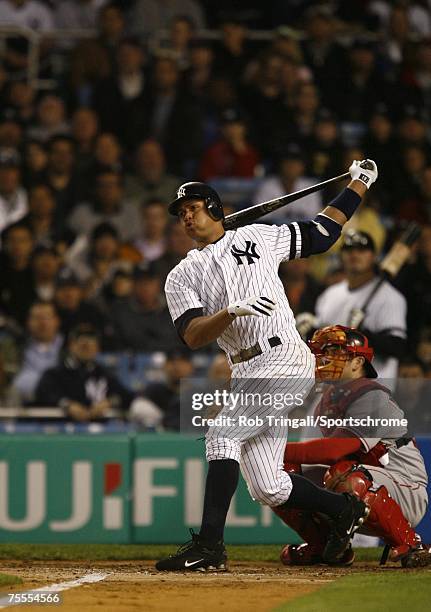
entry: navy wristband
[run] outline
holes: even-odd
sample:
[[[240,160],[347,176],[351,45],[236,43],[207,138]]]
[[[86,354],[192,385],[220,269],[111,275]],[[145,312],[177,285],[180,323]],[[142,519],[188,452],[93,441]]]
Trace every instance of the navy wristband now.
[[[349,188],[345,188],[334,200],[329,203],[329,206],[335,207],[339,210],[345,215],[347,219],[350,219],[355,212],[361,202],[362,198],[355,192]]]

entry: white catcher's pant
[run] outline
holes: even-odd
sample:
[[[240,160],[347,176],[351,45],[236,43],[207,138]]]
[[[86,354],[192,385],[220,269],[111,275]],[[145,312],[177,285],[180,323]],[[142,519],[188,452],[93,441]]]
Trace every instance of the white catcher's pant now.
[[[242,398],[232,410],[232,402],[224,406],[217,417],[231,417],[230,424],[210,427],[206,436],[206,456],[208,461],[224,459],[232,459],[239,462],[243,476],[253,499],[265,505],[276,506],[286,502],[293,486],[290,477],[283,469],[283,460],[288,431],[288,426],[275,419],[271,422],[267,417],[272,415],[280,419],[287,416],[301,398],[305,400],[314,383],[315,360],[310,351],[306,348],[282,344],[232,368],[231,394],[239,393]],[[270,397],[283,407],[277,411],[262,399]],[[240,416],[251,420],[246,424],[240,424]],[[291,397],[292,401],[283,402],[282,397]],[[260,425],[256,419],[261,418]]]

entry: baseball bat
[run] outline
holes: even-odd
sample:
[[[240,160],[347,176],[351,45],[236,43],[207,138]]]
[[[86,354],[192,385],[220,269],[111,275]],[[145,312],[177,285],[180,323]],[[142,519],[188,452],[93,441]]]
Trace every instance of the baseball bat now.
[[[284,206],[306,196],[321,190],[328,186],[344,180],[350,177],[349,171],[341,175],[326,180],[315,185],[309,187],[278,198],[254,205],[245,209],[231,214],[226,217],[223,222],[224,228],[227,230],[235,229],[251,223],[265,215],[275,211]]]
[[[414,222],[410,222],[398,240],[393,245],[379,266],[379,270],[380,276],[379,280],[370,292],[360,310],[365,314],[371,302],[386,279],[395,278],[403,266],[407,261],[410,255],[412,245],[416,242],[420,235],[421,231],[420,227]]]
[[[348,172],[343,174],[326,180],[317,184],[290,194],[252,206],[248,208],[229,215],[224,219],[223,223],[225,230],[235,229],[253,222],[259,218],[265,215],[306,196],[321,190],[328,186],[342,181],[350,177],[350,173]],[[365,160],[359,165],[365,169],[372,169],[373,167],[369,160]]]

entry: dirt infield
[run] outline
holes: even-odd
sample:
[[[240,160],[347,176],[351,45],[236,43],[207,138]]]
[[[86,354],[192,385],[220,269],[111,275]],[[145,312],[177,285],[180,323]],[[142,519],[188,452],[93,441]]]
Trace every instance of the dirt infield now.
[[[81,610],[88,612],[100,612],[103,606],[104,612],[125,612],[137,610],[177,611],[182,609],[192,612],[210,611],[221,608],[225,612],[235,612],[252,609],[256,612],[268,612],[284,602],[314,591],[345,574],[367,570],[380,571],[376,563],[358,563],[351,570],[320,567],[290,569],[275,563],[232,563],[229,572],[213,574],[179,573],[172,574],[155,572],[152,562],[143,561],[103,562],[44,562],[1,561],[0,571],[16,575],[24,579],[24,584],[3,590],[10,592],[44,587],[57,583],[76,580],[92,572],[108,574],[103,580],[94,584],[84,584],[62,592],[63,603],[60,607],[61,612],[74,612]],[[49,609],[53,611],[60,608],[24,605],[12,607],[17,611]]]

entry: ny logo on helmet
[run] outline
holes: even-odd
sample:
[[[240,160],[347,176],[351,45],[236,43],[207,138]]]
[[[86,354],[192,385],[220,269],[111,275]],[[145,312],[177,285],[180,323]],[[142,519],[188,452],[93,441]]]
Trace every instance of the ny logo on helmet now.
[[[232,246],[231,253],[235,258],[238,265],[243,265],[244,261],[241,259],[244,257],[247,264],[250,265],[255,263],[255,259],[260,259],[260,255],[256,251],[256,243],[247,240],[245,244],[246,244],[246,248],[243,250],[238,249],[235,245]]]
[[[183,184],[182,186],[180,186],[177,192],[177,196],[178,198],[183,197],[186,195],[185,188]]]

